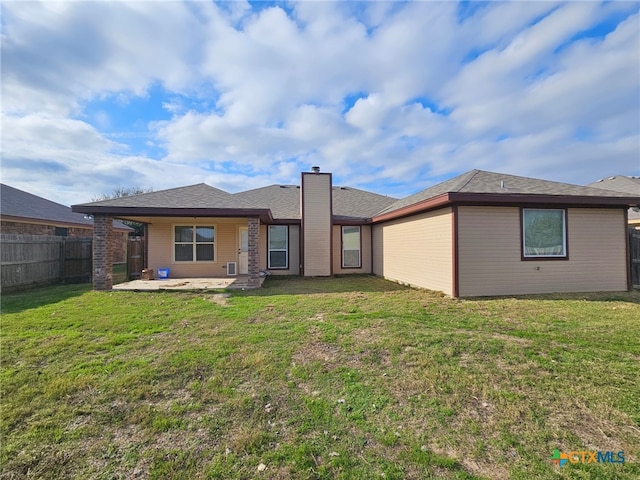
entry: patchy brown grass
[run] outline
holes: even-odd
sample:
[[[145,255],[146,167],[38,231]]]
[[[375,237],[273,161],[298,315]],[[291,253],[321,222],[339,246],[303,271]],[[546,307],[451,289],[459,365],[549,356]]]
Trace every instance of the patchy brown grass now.
[[[634,334],[640,314],[640,292],[453,301],[436,293],[409,289],[370,277],[330,279],[269,279],[262,290],[225,296],[214,293],[94,293],[80,287],[51,288],[2,298],[2,437],[0,479],[43,478],[388,478],[407,479],[438,478],[637,478],[640,447],[640,385],[640,339]],[[583,450],[625,451],[626,464],[569,465],[559,469],[548,462],[554,447],[562,451]]]

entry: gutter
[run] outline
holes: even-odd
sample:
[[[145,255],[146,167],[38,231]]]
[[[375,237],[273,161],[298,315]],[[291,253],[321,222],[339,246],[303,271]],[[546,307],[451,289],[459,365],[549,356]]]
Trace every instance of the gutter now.
[[[372,218],[372,223],[377,223],[408,216],[454,205],[508,206],[536,206],[547,207],[551,205],[569,208],[573,207],[594,208],[628,208],[638,204],[638,197],[606,197],[523,194],[477,193],[470,193],[448,192],[393,211],[377,215]]]

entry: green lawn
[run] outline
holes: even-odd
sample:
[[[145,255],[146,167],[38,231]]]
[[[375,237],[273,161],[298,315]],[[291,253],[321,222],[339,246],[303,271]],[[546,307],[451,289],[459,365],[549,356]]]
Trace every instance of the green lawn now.
[[[384,479],[565,478],[640,478],[640,292],[457,301],[432,292],[411,289],[368,276],[311,280],[269,278],[262,289],[223,296],[215,293],[175,293],[91,292],[87,286],[61,286],[2,296],[1,355],[2,400],[0,478],[185,479],[212,478]],[[549,460],[554,451],[623,451],[626,463],[552,465]]]

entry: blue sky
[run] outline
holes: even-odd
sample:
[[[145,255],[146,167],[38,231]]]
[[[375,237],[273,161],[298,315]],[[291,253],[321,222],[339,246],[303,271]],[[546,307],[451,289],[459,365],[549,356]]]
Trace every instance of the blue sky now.
[[[640,4],[636,2],[209,2],[157,1],[2,2],[2,182],[65,204],[80,203],[119,187],[139,186],[156,190],[203,182],[233,192],[275,183],[298,183],[300,173],[315,165],[334,173],[334,182],[401,197],[474,168],[580,184],[613,175],[640,175]]]

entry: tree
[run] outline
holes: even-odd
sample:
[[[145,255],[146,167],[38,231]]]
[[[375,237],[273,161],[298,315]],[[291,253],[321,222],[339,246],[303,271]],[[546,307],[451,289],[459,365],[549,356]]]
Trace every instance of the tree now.
[[[98,196],[92,198],[92,201],[97,201],[106,200],[125,197],[137,195],[147,193],[153,192],[153,188],[145,188],[138,186],[134,186],[130,187],[118,187],[113,190],[112,193],[106,194],[102,194]]]
[[[125,187],[116,187],[110,194],[103,194],[92,198],[92,201],[100,201],[131,196],[153,192],[153,188],[144,188],[139,186]],[[144,224],[127,220],[121,220],[124,224],[135,230],[129,234],[131,235],[136,236],[144,236]]]

